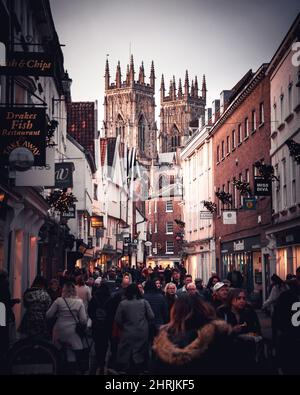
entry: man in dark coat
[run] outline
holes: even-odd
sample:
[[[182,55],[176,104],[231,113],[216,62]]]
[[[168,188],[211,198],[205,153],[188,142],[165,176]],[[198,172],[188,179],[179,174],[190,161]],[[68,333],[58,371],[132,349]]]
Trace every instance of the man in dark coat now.
[[[299,358],[300,352],[300,268],[298,268],[296,273],[297,279],[289,282],[290,290],[283,292],[279,297],[276,304],[273,317],[275,326],[279,332],[278,341],[278,350],[277,348],[279,365],[285,374],[300,374],[300,362]]]

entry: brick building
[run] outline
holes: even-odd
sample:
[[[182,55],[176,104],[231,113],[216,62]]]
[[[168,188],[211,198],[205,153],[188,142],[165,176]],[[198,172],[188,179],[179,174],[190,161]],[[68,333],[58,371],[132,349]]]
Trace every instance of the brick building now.
[[[95,151],[94,140],[98,138],[97,125],[97,102],[72,102],[67,104],[67,133],[71,135],[82,147],[89,151],[95,162]]]
[[[182,204],[182,188],[180,176],[181,172],[177,157],[175,152],[171,153],[160,153],[151,168],[150,177],[151,187],[149,193],[149,198],[146,204],[146,216],[148,220],[147,239],[152,242],[152,246],[148,250],[147,264],[158,264],[164,267],[168,265],[173,266],[181,261],[181,256],[184,228],[181,220]]]
[[[271,60],[267,73],[270,78],[271,102],[271,162],[278,180],[273,190],[272,225],[267,231],[267,236],[270,240],[272,255],[270,270],[278,274],[283,279],[290,273],[295,273],[300,264],[300,159],[299,155],[300,147],[300,64],[296,61],[297,53],[294,46],[300,39],[300,15],[299,13],[289,31]]]
[[[268,261],[269,256],[264,248],[266,246],[265,229],[270,223],[271,217],[271,196],[256,197],[256,208],[251,210],[243,204],[246,197],[254,197],[254,177],[259,175],[254,163],[258,161],[269,164],[270,160],[270,86],[269,79],[264,75],[268,65],[264,64],[254,73],[250,70],[230,92],[226,91],[221,94],[220,107],[214,110],[213,118],[215,123],[210,131],[210,135],[213,139],[213,161],[215,193],[226,192],[232,203],[223,203],[216,195],[214,200],[217,205],[217,212],[215,216],[216,260],[217,271],[222,277],[226,277],[227,273],[235,269],[240,270],[244,276],[244,284],[250,292],[261,292],[264,279],[263,273]],[[236,224],[223,224],[223,217],[229,209],[235,211],[237,219]],[[244,182],[244,186],[248,186],[248,193],[243,193],[233,184],[234,180]],[[228,100],[223,100],[226,95]]]

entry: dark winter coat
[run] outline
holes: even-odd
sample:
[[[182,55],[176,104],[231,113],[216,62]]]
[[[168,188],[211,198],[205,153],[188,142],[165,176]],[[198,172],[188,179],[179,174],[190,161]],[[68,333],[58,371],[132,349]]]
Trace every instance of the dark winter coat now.
[[[45,335],[47,332],[46,320],[45,319],[46,313],[50,306],[52,302],[50,297],[46,290],[38,288],[33,287],[25,291],[23,298],[24,307],[27,309],[23,317],[19,330],[22,333],[28,336]]]
[[[168,309],[166,301],[164,296],[159,292],[150,292],[144,294],[144,299],[148,301],[154,314],[154,323],[157,329],[162,325],[168,322]]]
[[[233,326],[239,325],[245,323],[247,324],[240,333],[244,334],[252,332],[254,333],[261,334],[261,329],[260,325],[259,320],[255,311],[251,307],[247,307],[242,311],[240,313],[240,318],[238,323],[235,315],[228,306],[222,305],[217,310],[217,316],[224,320],[228,323]]]
[[[150,321],[154,319],[154,314],[147,300],[135,298],[131,300],[124,299],[119,305],[115,317],[116,322],[121,329],[121,337],[118,349],[118,354],[117,358],[118,362],[126,371],[129,367],[132,360],[135,364],[141,364],[146,362],[148,357],[148,343],[149,331],[148,326]]]
[[[169,333],[166,327],[161,328],[159,335],[155,338],[153,348],[154,352],[154,356],[151,373],[163,375],[185,375],[230,374],[237,374],[240,372],[235,368],[238,364],[234,361],[239,357],[235,353],[234,339],[231,335],[232,328],[227,323],[221,320],[215,320],[205,325],[197,331],[196,329],[187,331],[183,336],[177,338]]]

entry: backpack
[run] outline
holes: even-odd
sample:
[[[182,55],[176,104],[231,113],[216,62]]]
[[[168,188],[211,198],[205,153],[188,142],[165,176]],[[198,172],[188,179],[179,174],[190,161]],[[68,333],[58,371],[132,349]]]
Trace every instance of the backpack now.
[[[103,305],[100,300],[96,297],[95,297],[97,308],[96,306],[95,313],[95,320],[98,322],[104,322],[107,318],[106,304]]]
[[[106,320],[107,316],[106,310],[102,307],[97,307],[95,311],[95,317],[96,321],[100,322],[104,322]]]

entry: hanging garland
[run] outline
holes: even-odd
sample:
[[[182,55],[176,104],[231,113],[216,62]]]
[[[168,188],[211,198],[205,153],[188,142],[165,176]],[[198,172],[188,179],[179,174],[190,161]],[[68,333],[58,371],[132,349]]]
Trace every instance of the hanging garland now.
[[[228,193],[224,192],[226,191],[222,191],[220,192],[216,192],[215,194],[218,199],[224,204],[226,204],[231,205],[232,203],[232,195]]]
[[[46,198],[47,202],[51,208],[61,213],[68,213],[69,211],[70,206],[76,202],[77,200],[75,196],[71,193],[66,192],[61,190],[55,190]]]
[[[47,127],[46,144],[47,147],[53,147],[57,145],[52,141],[52,139],[54,136],[55,131],[59,123],[55,120],[51,120],[53,121],[49,121]]]
[[[212,213],[216,212],[217,211],[217,207],[216,203],[215,203],[208,201],[203,201],[203,204],[205,208]]]
[[[262,163],[262,161],[258,161],[254,163],[254,166],[258,169],[259,173],[260,176],[264,178],[265,181],[273,181],[275,180],[279,181],[279,180],[274,174],[274,169],[272,165],[267,165]]]
[[[300,164],[300,144],[291,139],[290,139],[286,141],[286,143],[289,149],[290,153],[290,154],[294,159],[297,163],[298,164]]]
[[[252,194],[251,187],[250,189],[250,184],[248,182],[244,182],[240,180],[234,180],[232,183],[241,194],[243,196],[251,196]]]

